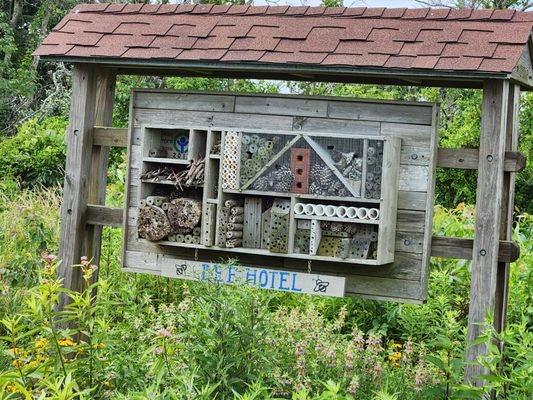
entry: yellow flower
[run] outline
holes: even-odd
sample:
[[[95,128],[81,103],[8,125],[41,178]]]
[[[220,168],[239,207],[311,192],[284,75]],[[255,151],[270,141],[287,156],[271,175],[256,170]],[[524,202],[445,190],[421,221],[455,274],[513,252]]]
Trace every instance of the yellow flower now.
[[[62,339],[58,341],[58,343],[59,345],[65,347],[71,347],[76,345],[76,343],[69,339]]]
[[[34,360],[30,361],[27,365],[28,367],[33,368],[37,366],[38,365],[38,361],[37,360]]]
[[[402,356],[401,352],[395,352],[393,353],[394,357],[399,358],[401,358],[401,354]]]
[[[95,349],[101,349],[105,348],[105,344],[102,342],[101,342],[97,344],[96,343],[92,345],[92,348]]]
[[[8,384],[6,388],[8,392],[14,393],[18,393],[19,391],[19,390],[16,385],[12,384]]]
[[[400,364],[396,362],[393,363],[393,368],[395,368],[399,367]]]
[[[107,381],[105,381],[104,380],[103,385],[108,388],[112,388],[112,386],[111,382]]]
[[[398,343],[393,343],[392,346],[392,348],[394,348],[398,349],[402,347],[402,345]]]
[[[35,348],[39,351],[43,349],[47,345],[48,341],[45,337],[41,338],[35,343]]]
[[[16,368],[20,368],[24,365],[23,364],[20,359],[15,359],[12,361],[12,365]]]

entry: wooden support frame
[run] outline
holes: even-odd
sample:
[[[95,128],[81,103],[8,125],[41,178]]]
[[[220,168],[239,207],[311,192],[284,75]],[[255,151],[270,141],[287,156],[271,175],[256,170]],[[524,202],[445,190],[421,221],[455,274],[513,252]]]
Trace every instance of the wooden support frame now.
[[[508,128],[509,81],[488,81],[484,86],[481,129],[479,153],[475,232],[470,290],[471,296],[469,306],[466,362],[473,362],[486,353],[487,349],[485,345],[479,344],[475,346],[471,344],[481,335],[483,328],[482,324],[490,313],[494,313],[496,302],[496,285],[497,279],[499,246],[502,218],[501,208],[505,198],[504,193],[504,168]],[[464,381],[481,387],[484,381],[478,377],[489,372],[480,364],[468,364],[465,369]],[[510,119],[511,125],[517,122]]]

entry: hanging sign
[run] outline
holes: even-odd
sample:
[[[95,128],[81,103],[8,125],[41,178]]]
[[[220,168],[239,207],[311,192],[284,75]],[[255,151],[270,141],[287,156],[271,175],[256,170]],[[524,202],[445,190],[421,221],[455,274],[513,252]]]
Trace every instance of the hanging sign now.
[[[158,261],[161,267],[161,276],[189,280],[200,280],[226,284],[245,283],[259,288],[289,292],[338,297],[343,297],[345,293],[345,278],[320,274],[307,273],[241,266],[184,260],[177,259],[169,256],[161,255]]]

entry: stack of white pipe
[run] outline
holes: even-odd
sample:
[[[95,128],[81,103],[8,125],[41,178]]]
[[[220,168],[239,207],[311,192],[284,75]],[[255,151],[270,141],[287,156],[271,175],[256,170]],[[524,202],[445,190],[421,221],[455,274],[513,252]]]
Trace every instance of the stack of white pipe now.
[[[379,220],[379,209],[375,208],[344,206],[339,206],[315,204],[296,203],[294,207],[294,212],[296,215],[319,216],[334,217],[350,219],[369,220]]]

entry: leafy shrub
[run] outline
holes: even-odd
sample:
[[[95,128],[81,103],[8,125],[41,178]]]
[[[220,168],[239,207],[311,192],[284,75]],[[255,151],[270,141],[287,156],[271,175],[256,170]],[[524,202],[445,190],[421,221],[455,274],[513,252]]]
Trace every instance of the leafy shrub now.
[[[63,181],[65,158],[64,131],[68,123],[65,117],[51,117],[40,122],[36,119],[30,120],[23,124],[15,136],[0,139],[0,175],[12,177],[18,181],[21,187],[26,188],[45,186],[56,186]]]

